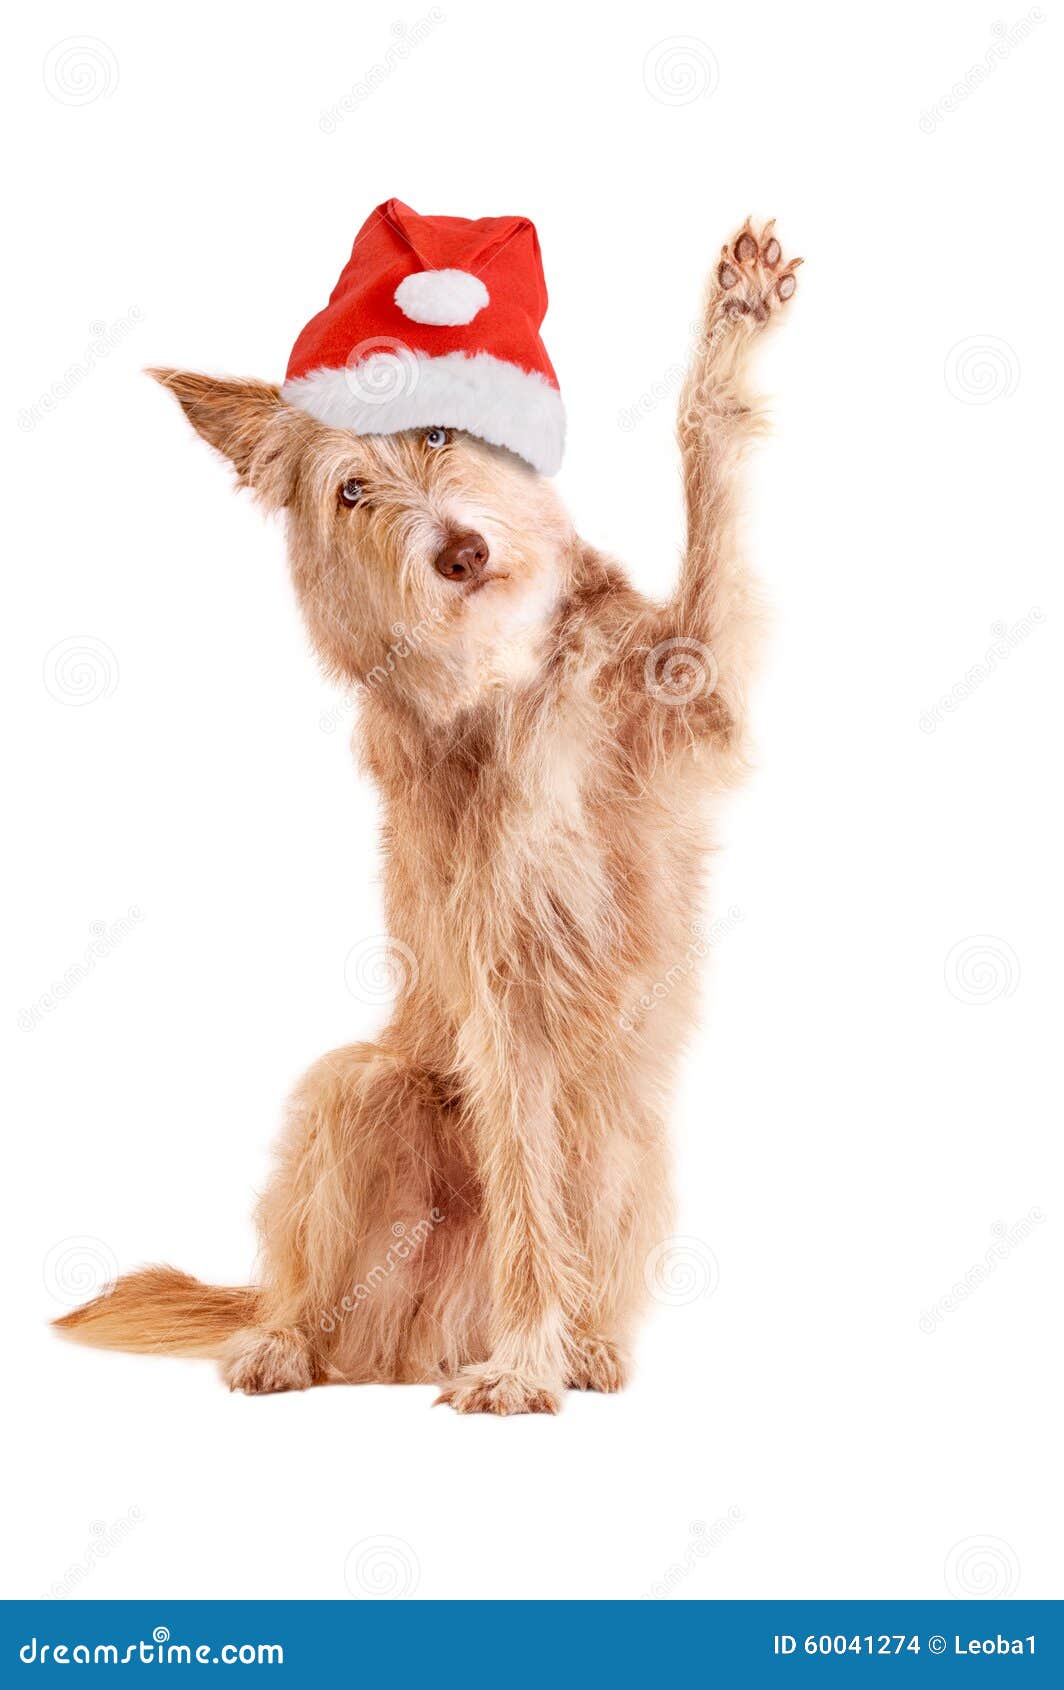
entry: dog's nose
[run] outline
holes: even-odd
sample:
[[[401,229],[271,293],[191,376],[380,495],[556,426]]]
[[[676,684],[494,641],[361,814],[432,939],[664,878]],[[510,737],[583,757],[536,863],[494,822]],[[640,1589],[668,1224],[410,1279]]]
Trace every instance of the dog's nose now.
[[[480,534],[469,531],[457,535],[440,552],[435,560],[434,567],[444,577],[457,583],[478,579],[483,573],[489,560],[489,550],[486,542]]]

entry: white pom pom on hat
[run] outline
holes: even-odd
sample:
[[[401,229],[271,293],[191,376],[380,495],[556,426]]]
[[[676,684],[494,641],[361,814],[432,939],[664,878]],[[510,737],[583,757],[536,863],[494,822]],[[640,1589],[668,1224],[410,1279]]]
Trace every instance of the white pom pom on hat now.
[[[407,276],[394,291],[394,302],[408,319],[421,324],[441,326],[459,326],[468,324],[489,302],[489,294],[483,282],[470,272],[453,268],[421,270]]]

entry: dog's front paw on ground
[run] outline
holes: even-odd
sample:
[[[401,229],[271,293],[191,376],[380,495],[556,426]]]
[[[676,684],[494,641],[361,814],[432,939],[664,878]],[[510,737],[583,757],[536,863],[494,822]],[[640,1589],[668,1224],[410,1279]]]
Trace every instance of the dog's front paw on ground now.
[[[267,1329],[249,1328],[237,1332],[221,1356],[221,1374],[231,1391],[241,1391],[247,1394],[262,1394],[305,1389],[316,1383],[316,1374],[306,1341],[295,1329]]]
[[[793,296],[797,285],[795,271],[804,261],[799,257],[785,261],[780,241],[774,233],[774,219],[757,235],[748,219],[733,240],[723,248],[716,272],[717,297],[715,302],[728,319],[746,318],[751,325],[765,323],[775,310]]]
[[[621,1391],[627,1382],[629,1367],[628,1359],[619,1346],[611,1340],[596,1334],[582,1334],[573,1343],[567,1383],[573,1389],[608,1393]]]
[[[560,1395],[552,1385],[519,1372],[484,1365],[464,1369],[443,1388],[435,1404],[447,1404],[460,1414],[485,1413],[500,1415],[536,1413],[556,1414],[560,1407]]]

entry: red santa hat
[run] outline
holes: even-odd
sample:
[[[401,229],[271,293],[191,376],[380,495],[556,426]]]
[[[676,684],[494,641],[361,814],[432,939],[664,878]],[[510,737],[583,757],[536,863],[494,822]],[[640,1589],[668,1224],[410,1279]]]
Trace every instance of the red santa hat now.
[[[461,428],[518,454],[544,475],[560,467],[566,423],[558,383],[539,333],[548,302],[538,241],[532,222],[520,217],[483,218],[422,217],[394,198],[376,209],[356,236],[351,255],[326,306],[303,330],[292,349],[282,397],[326,424],[368,435],[437,425]]]

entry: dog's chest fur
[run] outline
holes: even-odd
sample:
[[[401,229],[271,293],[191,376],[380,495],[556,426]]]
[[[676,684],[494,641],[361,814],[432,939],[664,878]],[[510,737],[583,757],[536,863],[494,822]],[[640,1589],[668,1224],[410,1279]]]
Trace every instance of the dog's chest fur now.
[[[462,722],[440,743],[412,748],[398,736],[379,735],[371,765],[385,793],[386,882],[390,925],[417,958],[419,982],[453,1023],[490,995],[516,991],[545,1026],[592,1016],[596,1009],[613,1019],[678,945],[696,904],[700,843],[691,817],[676,817],[676,774],[635,790],[626,782],[622,756],[588,688],[578,676],[554,694],[495,701]]]

